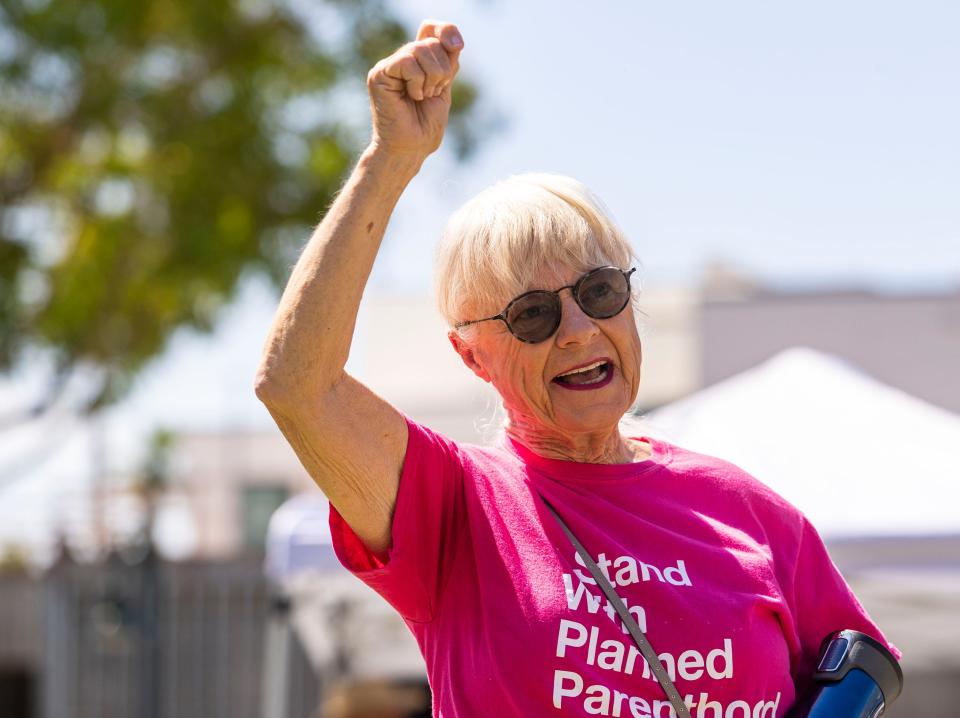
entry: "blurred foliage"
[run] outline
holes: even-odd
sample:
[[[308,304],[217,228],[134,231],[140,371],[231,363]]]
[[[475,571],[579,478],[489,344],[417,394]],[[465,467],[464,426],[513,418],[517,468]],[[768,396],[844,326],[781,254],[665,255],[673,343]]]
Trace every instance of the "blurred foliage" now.
[[[183,326],[209,332],[221,307],[231,300],[243,272],[262,271],[282,288],[302,245],[345,178],[369,134],[365,78],[371,65],[414,36],[374,0],[102,0],[0,0],[0,372],[14,369],[27,347],[44,347],[55,356],[51,395],[79,365],[98,367],[103,383],[81,411],[91,411],[122,398],[139,369],[161,352],[173,331]],[[477,89],[462,78],[456,85],[448,140],[461,159],[471,153],[483,131],[476,121]]]
[[[26,547],[16,544],[6,544],[0,551],[0,574],[22,574],[27,573],[30,567],[30,553]]]

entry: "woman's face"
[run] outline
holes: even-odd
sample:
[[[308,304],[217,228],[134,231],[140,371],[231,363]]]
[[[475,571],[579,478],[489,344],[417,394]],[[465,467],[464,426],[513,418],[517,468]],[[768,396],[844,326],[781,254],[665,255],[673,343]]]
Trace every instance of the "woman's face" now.
[[[574,434],[599,433],[613,429],[634,401],[640,383],[641,345],[630,302],[617,316],[606,319],[594,319],[585,314],[573,298],[571,290],[565,289],[560,294],[562,317],[556,333],[545,341],[535,344],[522,343],[512,335],[503,322],[497,320],[478,323],[476,334],[468,343],[452,332],[451,341],[467,365],[496,388],[502,397],[514,431],[525,431],[562,437]],[[574,284],[581,275],[578,270],[564,269],[542,272],[532,289],[554,289]],[[572,370],[586,368],[600,363],[600,367],[571,374]]]

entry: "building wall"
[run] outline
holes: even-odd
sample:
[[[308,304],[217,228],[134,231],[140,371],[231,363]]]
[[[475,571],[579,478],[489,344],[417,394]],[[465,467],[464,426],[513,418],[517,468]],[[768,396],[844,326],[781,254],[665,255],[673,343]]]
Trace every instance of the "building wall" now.
[[[196,546],[192,556],[208,559],[233,557],[249,550],[244,533],[244,490],[257,487],[284,489],[288,495],[318,489],[279,430],[262,432],[249,431],[194,433],[180,435],[176,441],[172,463],[171,490],[185,498],[192,516],[196,537]]]
[[[749,291],[732,298],[706,294],[701,311],[701,365],[704,385],[709,385],[754,366],[782,350],[795,346],[805,346],[842,357],[878,380],[948,410],[960,412],[960,381],[956,372],[960,363],[960,293],[925,296],[905,296],[852,292],[785,293]]]
[[[697,290],[681,287],[657,287],[642,292],[639,298],[638,324],[642,343],[641,380],[636,407],[641,411],[649,410],[691,394],[702,386],[701,369],[699,363],[701,339],[699,333],[700,294]]]

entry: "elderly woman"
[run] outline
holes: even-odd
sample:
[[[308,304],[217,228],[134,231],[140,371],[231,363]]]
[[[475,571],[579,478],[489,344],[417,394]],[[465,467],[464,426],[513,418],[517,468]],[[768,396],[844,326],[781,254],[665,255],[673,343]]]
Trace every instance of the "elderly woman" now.
[[[633,308],[634,269],[629,244],[595,197],[578,182],[554,175],[516,176],[478,195],[450,220],[438,256],[437,294],[452,345],[467,367],[499,392],[509,420],[500,446],[461,445],[409,419],[344,371],[361,296],[394,204],[443,136],[463,40],[452,24],[424,22],[415,40],[379,62],[367,75],[373,121],[372,140],[294,268],[265,348],[255,390],[330,503],[334,542],[342,563],[396,607],[419,642],[434,695],[434,717],[572,715],[665,716],[674,711],[663,686],[669,681],[685,704],[675,712],[714,718],[782,716],[808,686],[822,638],[835,629],[854,628],[885,642],[833,565],[817,533],[799,511],[734,465],[654,439],[621,434],[619,423],[638,395],[642,354]],[[601,585],[607,580],[658,655],[641,652]],[[574,549],[553,510],[590,554],[587,560]],[[603,578],[587,569],[593,561]]]

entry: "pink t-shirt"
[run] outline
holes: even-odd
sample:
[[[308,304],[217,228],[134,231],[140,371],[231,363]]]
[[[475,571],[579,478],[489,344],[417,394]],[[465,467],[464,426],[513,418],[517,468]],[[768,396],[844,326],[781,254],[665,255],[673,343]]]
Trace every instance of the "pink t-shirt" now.
[[[724,461],[648,438],[654,452],[650,460],[624,465],[583,464],[543,458],[510,440],[495,448],[459,444],[408,419],[409,437],[392,527],[392,548],[380,557],[369,551],[333,508],[331,526],[335,549],[344,565],[396,607],[419,643],[433,693],[433,716],[451,718],[570,716],[667,717],[674,712],[637,648],[541,498],[545,496],[600,565],[656,650],[695,718],[772,718],[783,715],[808,686],[823,636],[834,630],[852,627],[888,644],[840,575],[814,528],[796,508],[740,469]]]

